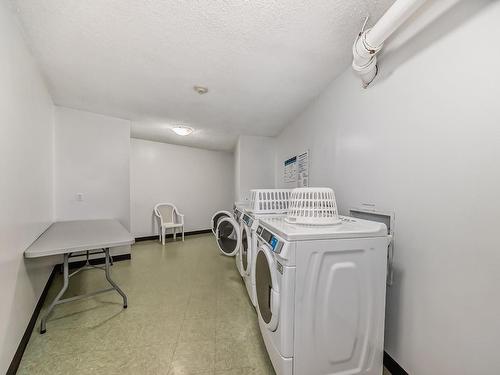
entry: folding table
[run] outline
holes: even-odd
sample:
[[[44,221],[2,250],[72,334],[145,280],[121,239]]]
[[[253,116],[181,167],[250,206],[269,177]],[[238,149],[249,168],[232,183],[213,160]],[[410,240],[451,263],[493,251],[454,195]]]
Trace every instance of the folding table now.
[[[134,244],[134,239],[131,235],[117,220],[110,219],[108,220],[83,220],[55,222],[44,232],[38,238],[24,253],[25,258],[35,258],[59,255],[64,255],[63,267],[64,281],[62,288],[50,305],[47,311],[41,320],[40,333],[46,333],[46,322],[49,315],[56,305],[77,300],[113,290],[117,291],[123,297],[123,307],[127,309],[127,296],[110,277],[110,248]],[[99,268],[105,271],[105,276],[111,287],[82,295],[61,299],[68,287],[70,277],[81,271],[90,268]],[[82,253],[87,255],[87,261],[85,266],[69,274],[69,258],[76,253]],[[89,262],[89,255],[96,254],[90,251],[97,250],[105,255],[105,267],[92,266]]]

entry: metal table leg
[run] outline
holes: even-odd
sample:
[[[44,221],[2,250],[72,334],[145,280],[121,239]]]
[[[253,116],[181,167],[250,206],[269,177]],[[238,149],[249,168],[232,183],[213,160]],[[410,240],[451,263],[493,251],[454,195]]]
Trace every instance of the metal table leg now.
[[[122,296],[123,300],[123,307],[127,309],[127,297],[126,295],[111,278],[110,275],[109,269],[110,263],[110,259],[109,248],[104,248],[105,254],[105,272],[106,278],[108,281],[117,292]]]
[[[43,334],[46,332],[46,321],[48,317],[51,312],[61,299],[68,287],[69,283],[69,254],[67,252],[64,256],[63,270],[64,276],[64,280],[63,287],[54,299],[50,305],[47,311],[41,320],[40,333]]]
[[[110,255],[109,248],[102,249],[105,255],[105,267],[91,266],[89,259],[90,254],[87,250],[86,255],[87,260],[85,266],[69,274],[69,259],[72,255],[70,253],[64,254],[64,261],[63,265],[64,269],[64,280],[63,287],[51,303],[46,313],[41,320],[40,333],[42,334],[46,332],[46,322],[49,315],[56,305],[68,302],[70,302],[94,296],[103,293],[115,290],[123,297],[123,307],[127,309],[127,296],[110,277],[110,266],[112,263],[112,259]],[[112,287],[95,291],[85,294],[63,299],[62,298],[68,287],[70,277],[75,275],[81,271],[88,269],[96,269],[94,268],[104,269],[106,278]]]

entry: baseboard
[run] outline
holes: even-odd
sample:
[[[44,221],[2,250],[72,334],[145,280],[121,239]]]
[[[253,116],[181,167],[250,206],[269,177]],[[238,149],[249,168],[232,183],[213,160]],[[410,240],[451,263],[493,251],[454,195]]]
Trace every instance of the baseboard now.
[[[388,353],[384,351],[384,353],[383,364],[392,375],[408,375],[408,372],[405,371]]]
[[[15,375],[19,367],[25,350],[37,321],[40,312],[44,304],[47,295],[55,276],[62,268],[62,264],[56,264],[54,267],[43,290],[37,303],[31,318],[16,351],[9,367],[5,375]],[[113,262],[131,259],[131,254],[122,254],[113,256]],[[70,263],[70,268],[84,266],[86,261],[79,261],[77,262]],[[104,263],[104,258],[90,259],[91,264],[95,265]]]
[[[185,232],[185,236],[204,234],[212,232],[212,230],[210,229],[203,229],[205,230],[200,230]],[[135,238],[136,243],[137,242],[153,240],[157,240],[159,237],[159,235],[152,235],[154,236],[149,236],[139,237]],[[173,238],[173,234],[168,234],[167,233],[166,238]]]
[[[37,303],[31,318],[20,342],[9,367],[6,373],[8,375],[15,375],[18,369],[25,350],[29,341],[32,332],[34,328],[40,312],[42,308],[51,285],[56,274],[57,266],[54,266],[49,277],[47,282],[43,290]]]

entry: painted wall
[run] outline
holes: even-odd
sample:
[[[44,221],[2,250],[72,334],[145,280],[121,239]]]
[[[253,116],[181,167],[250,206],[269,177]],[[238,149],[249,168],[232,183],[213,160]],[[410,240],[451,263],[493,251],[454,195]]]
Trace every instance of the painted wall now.
[[[500,188],[500,77],[498,73],[499,49],[492,48],[500,34],[500,2],[483,2],[484,6],[475,13],[453,9],[414,42],[419,48],[404,58],[395,52],[393,58],[400,62],[390,71],[389,56],[381,64],[381,78],[370,88],[364,91],[349,69],[342,75],[295,121],[277,139],[277,168],[286,156],[307,148],[311,150],[311,186],[333,186],[342,212],[361,203],[375,203],[378,207],[396,210],[395,282],[388,290],[385,349],[411,374],[485,374],[500,373],[500,358],[497,347],[500,330],[500,254],[498,240],[500,202],[498,195]],[[277,185],[282,186],[280,169],[276,170]]]
[[[233,154],[228,152],[214,151],[136,139],[131,139],[131,214],[132,232],[136,237],[149,236],[157,233],[157,226],[153,220],[153,209],[156,204],[162,202],[170,202],[176,205],[180,212],[185,215],[185,231],[209,229],[211,217],[216,211],[233,209],[234,175]]]
[[[274,149],[273,151],[274,138],[270,137],[256,136],[240,136],[235,149],[235,197],[237,201],[244,201],[250,199],[250,189],[274,188]]]
[[[24,332],[52,268],[50,260],[24,260],[23,251],[50,225],[52,218],[52,171],[53,105],[42,78],[22,37],[20,28],[14,15],[5,2],[0,2],[0,177],[0,294],[1,298],[0,311],[0,373],[6,372]]]
[[[126,228],[130,228],[130,121],[121,119],[62,107],[56,107],[55,118],[55,166],[54,177],[55,216],[56,220],[96,219],[103,218],[117,218]],[[115,254],[131,251],[128,247],[113,250]],[[82,201],[78,198],[77,194],[83,194]]]
[[[238,139],[233,153],[234,157],[234,201],[239,201],[240,199],[240,179],[241,173],[240,169],[241,159],[241,154],[240,139]]]

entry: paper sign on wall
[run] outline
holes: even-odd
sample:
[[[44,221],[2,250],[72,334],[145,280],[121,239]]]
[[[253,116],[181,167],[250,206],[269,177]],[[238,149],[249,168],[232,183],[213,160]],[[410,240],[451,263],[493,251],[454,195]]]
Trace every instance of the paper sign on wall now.
[[[295,156],[284,161],[284,180],[285,184],[293,184],[295,185],[297,181],[297,157]]]
[[[298,155],[291,157],[284,161],[284,182],[287,187],[307,187],[309,183],[309,162],[308,151],[307,151]]]
[[[309,186],[309,168],[308,151],[305,152],[297,156],[297,187],[305,187]]]

